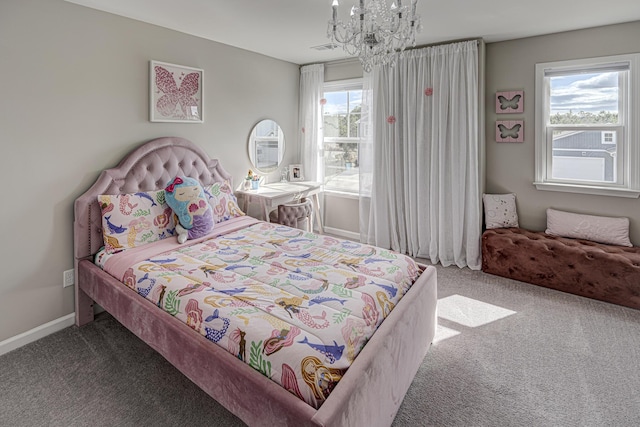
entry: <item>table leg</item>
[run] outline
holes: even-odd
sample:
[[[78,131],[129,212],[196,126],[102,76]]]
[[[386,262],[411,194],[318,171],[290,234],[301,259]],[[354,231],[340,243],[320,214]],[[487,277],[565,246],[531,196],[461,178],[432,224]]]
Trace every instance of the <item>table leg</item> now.
[[[318,193],[315,193],[312,197],[313,202],[314,206],[314,211],[315,211],[318,223],[318,229],[320,234],[324,234],[322,217],[320,209],[319,198]]]
[[[260,202],[263,212],[264,217],[264,221],[269,222],[270,222],[269,213],[266,202],[265,201],[262,197],[260,200]]]
[[[248,211],[248,205],[249,205],[248,201],[249,197],[245,194],[243,196],[242,194],[243,204],[243,212],[247,213]]]

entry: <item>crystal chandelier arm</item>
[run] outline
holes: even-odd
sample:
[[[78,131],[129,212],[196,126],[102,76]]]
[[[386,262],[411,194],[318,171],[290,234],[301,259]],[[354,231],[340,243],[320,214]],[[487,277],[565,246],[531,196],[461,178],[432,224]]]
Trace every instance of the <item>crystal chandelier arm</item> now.
[[[345,50],[347,50],[347,46],[352,43],[354,43],[355,38],[360,34],[358,33],[352,33],[349,27],[338,20],[337,22],[330,21],[329,24],[327,34],[328,38],[333,42],[340,43],[344,45]],[[354,54],[352,51],[350,54]]]
[[[359,6],[353,6],[351,10],[350,29],[354,36],[354,38],[362,38],[367,31],[368,19],[367,21],[368,14],[364,0],[359,0]]]
[[[351,45],[359,44],[355,40],[361,32],[354,30],[358,27],[353,24],[356,7],[354,5],[351,10],[351,19],[349,23],[345,24],[337,18],[337,9],[339,5],[338,0],[333,0],[332,5],[332,19],[329,23],[329,27],[327,33],[328,36],[331,41],[340,43],[344,45],[344,49],[350,54],[357,54],[358,52],[353,50],[350,46]]]
[[[391,21],[389,27],[389,33],[393,34],[397,33],[401,26],[402,22],[402,10],[403,12],[401,0],[398,0],[398,5],[393,1],[390,11],[391,17]]]
[[[327,31],[327,35],[332,42],[347,43],[346,34],[340,32],[338,28],[341,27],[344,32],[345,27],[343,23],[337,19],[337,11],[339,4],[338,0],[333,0],[332,5],[332,18],[329,22],[328,30]]]

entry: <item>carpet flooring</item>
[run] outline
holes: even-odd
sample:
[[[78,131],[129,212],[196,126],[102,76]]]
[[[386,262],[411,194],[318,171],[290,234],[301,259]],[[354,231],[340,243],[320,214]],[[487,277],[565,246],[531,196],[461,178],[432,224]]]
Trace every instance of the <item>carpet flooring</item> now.
[[[439,324],[436,337],[394,421],[395,426],[640,426],[640,311],[608,304],[470,270],[438,266]],[[0,426],[244,426],[242,422],[201,391],[153,350],[130,333],[106,313],[101,313],[93,323],[82,328],[70,327],[0,357]]]

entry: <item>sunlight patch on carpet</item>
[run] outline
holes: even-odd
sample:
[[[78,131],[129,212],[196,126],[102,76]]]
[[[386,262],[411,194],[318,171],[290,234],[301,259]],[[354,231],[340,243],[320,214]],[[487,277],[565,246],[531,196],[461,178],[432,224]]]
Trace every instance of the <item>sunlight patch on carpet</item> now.
[[[436,331],[432,344],[436,344],[441,341],[445,341],[444,340],[455,336],[460,334],[461,332],[445,327],[441,325],[437,325]]]
[[[478,327],[515,314],[516,312],[505,308],[466,297],[457,294],[443,298],[438,301],[438,317],[469,327]]]

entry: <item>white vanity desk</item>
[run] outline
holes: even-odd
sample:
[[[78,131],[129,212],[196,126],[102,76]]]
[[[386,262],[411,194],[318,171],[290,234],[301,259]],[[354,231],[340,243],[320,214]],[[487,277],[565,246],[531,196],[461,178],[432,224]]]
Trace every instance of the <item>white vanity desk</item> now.
[[[306,181],[299,181],[295,182],[279,182],[260,185],[259,189],[253,190],[245,190],[241,188],[237,188],[235,193],[241,196],[243,201],[243,209],[246,213],[249,203],[259,203],[265,221],[269,222],[269,212],[280,204],[291,202],[302,198],[311,197],[318,226],[319,232],[323,233],[323,225],[320,211],[318,194],[320,193],[322,184],[318,182]]]

